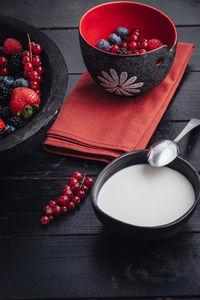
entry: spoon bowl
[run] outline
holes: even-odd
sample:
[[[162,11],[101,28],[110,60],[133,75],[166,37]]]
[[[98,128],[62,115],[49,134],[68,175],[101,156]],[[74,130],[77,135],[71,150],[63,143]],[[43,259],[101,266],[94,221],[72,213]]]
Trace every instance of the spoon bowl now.
[[[179,152],[179,150],[178,145],[174,142],[170,140],[160,140],[156,142],[150,147],[150,148],[147,154],[147,157],[149,164],[155,167],[160,167],[164,166],[168,164],[176,158]]]
[[[179,134],[173,141],[171,140],[160,140],[153,144],[149,149],[147,154],[147,158],[150,165],[154,167],[161,167],[166,165],[173,161],[177,156],[179,152],[179,147],[178,149],[177,143],[189,132],[195,128],[200,125],[200,119],[191,119]]]

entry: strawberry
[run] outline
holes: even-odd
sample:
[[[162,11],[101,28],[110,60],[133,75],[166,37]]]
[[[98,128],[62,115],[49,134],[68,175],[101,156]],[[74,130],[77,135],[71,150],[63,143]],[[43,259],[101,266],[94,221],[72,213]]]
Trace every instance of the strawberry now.
[[[161,40],[157,39],[151,39],[149,40],[148,41],[148,50],[150,51],[158,48],[162,46],[163,44]]]
[[[3,47],[3,52],[8,55],[12,55],[18,52],[21,52],[22,50],[22,46],[19,41],[16,40],[11,38],[9,38],[5,40]]]
[[[0,130],[2,130],[3,131],[5,127],[5,125],[4,121],[0,118]]]
[[[13,90],[13,91],[10,102],[10,108],[11,112],[15,115],[23,115],[23,117],[27,119],[31,117],[34,111],[34,110],[39,108],[40,100],[40,96],[33,90],[29,88],[23,87],[18,87]]]

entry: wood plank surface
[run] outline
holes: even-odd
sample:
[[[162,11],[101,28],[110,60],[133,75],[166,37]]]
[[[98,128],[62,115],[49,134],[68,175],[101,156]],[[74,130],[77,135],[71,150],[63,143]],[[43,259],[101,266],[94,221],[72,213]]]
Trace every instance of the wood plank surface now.
[[[97,234],[101,233],[102,231],[108,233],[108,232],[96,217],[91,204],[90,193],[88,193],[86,197],[76,209],[65,216],[60,216],[51,224],[47,226],[41,226],[40,221],[41,216],[44,215],[43,207],[48,204],[50,200],[56,200],[61,193],[61,187],[69,181],[63,175],[63,179],[41,179],[37,180],[31,179],[26,180],[18,179],[12,181],[12,186],[10,180],[0,180],[1,198],[0,223],[0,238],[4,237],[29,236],[35,237],[36,236],[74,235]],[[197,207],[194,214],[187,224],[183,229],[184,232],[200,232],[200,206]]]
[[[40,142],[22,156],[4,167],[0,175],[0,180],[7,179],[15,180],[20,179],[41,179],[39,178],[48,179],[62,179],[71,175],[76,169],[91,176],[96,176],[106,164],[102,162],[88,160],[68,157],[47,153],[49,152],[44,151],[42,145],[44,139],[42,136]],[[180,155],[194,165],[200,173],[199,151],[200,145],[200,129],[196,128],[182,139],[179,144],[180,150]],[[161,121],[147,146],[147,148],[156,141],[160,139],[172,139],[177,136],[186,124],[186,122],[171,122]]]
[[[125,241],[119,237],[115,238],[102,234],[98,236],[39,237],[31,238],[9,238],[0,240],[0,259],[1,271],[0,276],[1,286],[0,299],[4,300],[9,299],[23,299],[56,299],[83,298],[92,299],[106,297],[116,299],[153,296],[172,297],[176,296],[182,299],[200,294],[199,278],[200,274],[200,234],[183,234],[175,238],[157,243],[143,245],[134,241]]]
[[[13,17],[28,23],[37,27],[44,28],[65,27],[63,28],[77,27],[81,17],[87,10],[102,3],[109,2],[106,0],[89,0],[85,1],[81,0],[45,0],[41,1],[37,0],[34,1],[30,0],[19,0],[17,1],[8,0],[4,1],[0,1],[0,11],[2,15]],[[196,0],[191,1],[187,0],[184,1],[180,0],[167,0],[169,1],[161,0],[160,1],[154,0],[144,0],[142,3],[152,6],[160,10],[169,16],[176,25],[200,25],[200,21],[199,17],[200,13],[200,2]],[[137,0],[134,2],[142,2]]]

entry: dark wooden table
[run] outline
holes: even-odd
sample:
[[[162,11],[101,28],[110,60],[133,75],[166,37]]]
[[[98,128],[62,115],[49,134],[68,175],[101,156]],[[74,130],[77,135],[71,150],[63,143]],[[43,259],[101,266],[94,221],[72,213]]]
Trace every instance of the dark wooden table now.
[[[98,298],[127,299],[188,299],[200,299],[200,205],[182,232],[170,240],[144,245],[134,241],[123,242],[106,231],[95,216],[90,203],[89,194],[80,208],[49,227],[42,227],[39,222],[42,207],[47,204],[49,200],[56,199],[62,187],[73,171],[80,170],[95,178],[106,164],[102,163],[80,159],[51,155],[42,150],[42,143],[45,137],[42,137],[39,144],[35,145],[24,155],[12,163],[1,169],[0,176],[0,299],[58,299],[81,298],[94,299]],[[160,138],[174,138],[191,117],[200,118],[200,0],[171,0],[165,1],[147,0],[142,2],[151,5],[163,11],[173,20],[177,27],[179,41],[195,43],[196,47],[181,83],[152,138],[150,143]],[[69,76],[68,95],[84,70],[84,65],[79,48],[78,37],[78,26],[81,15],[90,8],[106,1],[94,0],[33,0],[20,0],[16,1],[8,0],[0,0],[0,11],[2,15],[13,17],[33,25],[40,29],[52,38],[60,48],[68,66]],[[190,162],[200,171],[200,129],[196,129],[181,142],[181,155]]]

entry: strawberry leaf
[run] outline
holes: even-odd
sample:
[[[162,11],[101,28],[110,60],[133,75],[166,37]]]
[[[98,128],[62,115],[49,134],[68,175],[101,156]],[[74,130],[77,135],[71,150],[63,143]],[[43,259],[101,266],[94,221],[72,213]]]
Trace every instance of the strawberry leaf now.
[[[21,113],[25,119],[28,119],[32,116],[33,112],[33,108],[29,105],[27,105],[23,110],[22,112],[21,110]]]

